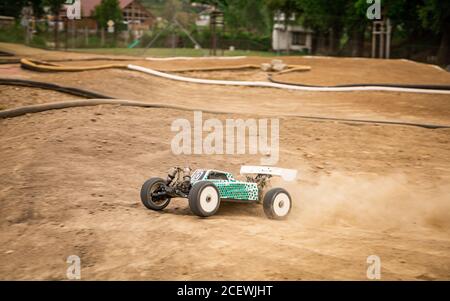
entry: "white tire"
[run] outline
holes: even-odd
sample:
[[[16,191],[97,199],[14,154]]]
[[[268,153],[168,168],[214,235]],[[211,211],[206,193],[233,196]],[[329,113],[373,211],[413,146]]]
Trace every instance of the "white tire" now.
[[[273,188],[266,193],[264,197],[263,203],[264,211],[268,218],[273,219],[281,220],[286,218],[290,212],[292,206],[292,202],[291,198],[289,194],[285,189],[281,188]]]
[[[208,217],[214,215],[218,210],[220,206],[220,195],[218,190],[214,184],[210,182],[206,181],[202,181],[195,184],[192,188],[189,194],[189,205],[193,213],[199,216],[204,217]]]

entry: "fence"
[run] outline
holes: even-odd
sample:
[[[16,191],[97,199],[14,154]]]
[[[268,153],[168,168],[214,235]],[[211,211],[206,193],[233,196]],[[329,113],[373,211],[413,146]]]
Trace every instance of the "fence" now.
[[[123,48],[132,47],[141,48],[145,47],[153,40],[152,48],[194,48],[195,44],[192,40],[183,30],[177,29],[162,32],[156,29],[147,31],[137,40],[134,33],[123,31],[115,34],[93,30],[81,29],[73,29],[69,28],[59,32],[59,49],[72,48],[97,48],[106,47]],[[314,34],[311,54],[316,55],[350,56],[371,57],[370,31],[367,31],[365,37],[357,44],[353,38],[344,36],[338,40],[333,40],[327,35]],[[439,40],[429,38],[426,43],[419,39],[412,41],[406,41],[394,38],[391,49],[391,58],[406,58],[429,63],[436,63],[436,56],[439,46]],[[219,31],[217,37],[218,52],[219,56],[222,50],[233,48],[239,50],[245,50],[271,52],[271,36],[260,36],[246,32]],[[54,30],[45,23],[37,23],[33,36],[28,40],[29,46],[44,48],[54,48]],[[26,31],[20,25],[16,24],[11,26],[3,26],[0,30],[0,42],[26,43]],[[204,49],[209,49],[212,39],[209,29],[197,29],[190,30],[191,37]],[[287,53],[293,55],[306,54],[292,51]],[[332,43],[336,49],[332,49]]]

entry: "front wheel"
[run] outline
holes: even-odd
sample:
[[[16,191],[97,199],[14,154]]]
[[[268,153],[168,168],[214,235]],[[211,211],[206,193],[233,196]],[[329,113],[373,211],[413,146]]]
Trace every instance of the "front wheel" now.
[[[264,211],[267,217],[271,219],[281,220],[286,218],[291,210],[292,204],[291,198],[289,194],[285,189],[281,188],[273,188],[266,193],[264,197],[263,203]]]
[[[189,202],[189,206],[192,212],[196,215],[202,217],[208,217],[214,215],[218,211],[220,204],[220,198],[219,191],[213,183],[207,181],[203,181],[195,184],[191,189],[188,198]]]
[[[164,192],[165,181],[160,178],[151,178],[142,185],[141,192],[140,194],[142,202],[146,208],[157,211],[164,209],[170,202],[170,198],[164,196],[161,192]]]

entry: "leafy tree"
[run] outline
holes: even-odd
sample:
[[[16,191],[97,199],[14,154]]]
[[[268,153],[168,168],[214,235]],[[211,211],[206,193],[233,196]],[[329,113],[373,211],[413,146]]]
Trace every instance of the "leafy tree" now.
[[[167,0],[165,3],[164,8],[162,14],[163,14],[162,17],[169,21],[173,20],[173,19],[177,14],[177,12],[179,12],[181,8],[181,4],[179,0]]]
[[[268,34],[271,30],[271,24],[269,11],[265,2],[260,0],[249,0],[245,1],[239,0],[202,0],[198,1],[192,0],[190,1],[203,4],[212,5],[224,13],[225,24],[227,29],[235,32],[244,31],[250,32],[256,34]]]
[[[147,4],[152,3],[161,7],[163,16],[168,19],[180,10],[191,9],[189,3],[196,2],[212,5],[223,11],[227,30],[234,34],[240,34],[256,36],[267,35],[271,32],[274,14],[278,12],[284,13],[288,17],[295,13],[297,17],[295,23],[311,28],[328,45],[330,54],[337,54],[341,51],[351,49],[351,54],[357,56],[363,55],[364,43],[367,31],[370,27],[371,21],[366,18],[366,11],[369,5],[366,0],[246,0],[141,0]],[[407,58],[419,53],[429,54],[435,45],[437,49],[436,54],[440,65],[450,64],[450,1],[432,0],[382,0],[382,7],[383,15],[391,20],[393,27],[393,39],[397,49]],[[55,21],[59,21],[61,9],[66,0],[1,0],[0,5],[0,15],[13,16],[19,19],[22,8],[26,5],[32,5],[35,16],[41,16],[45,5],[49,7]],[[107,22],[112,19],[115,23],[117,31],[123,26],[122,15],[118,0],[102,0],[101,4],[96,9],[94,15],[99,25],[103,29],[107,27]],[[58,29],[55,25],[54,32],[55,48],[59,48]],[[285,18],[285,26],[290,22],[289,18]]]
[[[35,16],[38,17],[42,16],[43,12],[43,0],[3,0],[1,1],[0,2],[0,15],[3,16],[11,16],[16,18],[20,17],[21,10],[25,6],[31,5],[33,7],[33,11]]]
[[[422,5],[418,7],[418,14],[421,21],[423,27],[432,30],[436,34],[441,36],[440,46],[438,51],[437,56],[438,63],[443,65],[450,63],[450,1],[434,0],[427,0]]]
[[[335,0],[331,1],[323,0],[296,0],[302,13],[302,22],[307,26],[313,29],[318,33],[327,34],[329,39],[329,50],[330,54],[337,54],[339,51],[340,41],[344,32],[344,28],[346,23],[346,18],[345,14],[346,10],[353,1],[343,0]]]
[[[105,29],[109,20],[112,20],[115,24],[116,29],[120,27],[120,24],[122,24],[123,20],[122,12],[120,8],[119,1],[117,0],[102,0],[100,4],[96,7],[94,13],[94,17],[97,21],[101,29]]]
[[[45,0],[32,0],[27,2],[31,2],[31,4],[33,8],[34,16],[38,18],[42,17],[44,13],[44,6]]]
[[[352,50],[352,56],[363,56],[364,46],[365,34],[367,30],[369,22],[366,16],[367,6],[366,0],[358,0],[354,2],[350,1],[345,9],[344,15],[345,19],[344,22],[345,26],[345,30],[350,39],[351,46]]]
[[[285,19],[286,25],[289,21],[288,17],[294,13],[299,17],[298,22],[314,30],[318,36],[323,36],[325,33],[329,38],[329,45],[330,53],[335,54],[339,51],[339,42],[343,34],[343,30],[345,23],[345,18],[344,16],[345,8],[349,5],[350,1],[346,0],[335,0],[331,1],[323,0],[265,0],[270,10],[281,12],[287,17]]]
[[[298,0],[266,0],[266,4],[268,8],[272,13],[272,18],[275,12],[276,13],[280,13],[284,14],[285,18],[284,17],[285,27],[289,22],[289,17],[294,14],[297,14],[302,12],[302,8]]]
[[[275,11],[277,11],[290,15],[293,13],[297,12],[300,10],[299,1],[297,0],[266,0],[266,4],[270,10]]]
[[[1,1],[0,2],[0,15],[5,16],[11,16],[16,18],[20,16],[21,10],[25,5],[27,1],[23,0],[3,0]]]

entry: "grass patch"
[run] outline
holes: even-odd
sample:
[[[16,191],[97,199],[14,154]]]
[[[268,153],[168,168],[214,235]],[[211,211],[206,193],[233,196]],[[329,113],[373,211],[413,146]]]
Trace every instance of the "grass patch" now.
[[[125,55],[129,56],[152,57],[170,57],[179,56],[196,57],[209,56],[209,50],[207,49],[180,48],[152,48],[145,50],[145,52],[143,48],[131,48],[133,49],[125,48],[85,48],[81,49],[70,49],[70,51],[77,52],[98,54],[109,55]],[[222,56],[222,55],[227,56],[277,56],[277,53],[273,52],[237,50],[236,50],[234,51],[224,51],[223,55],[221,51],[217,51],[217,55]]]

